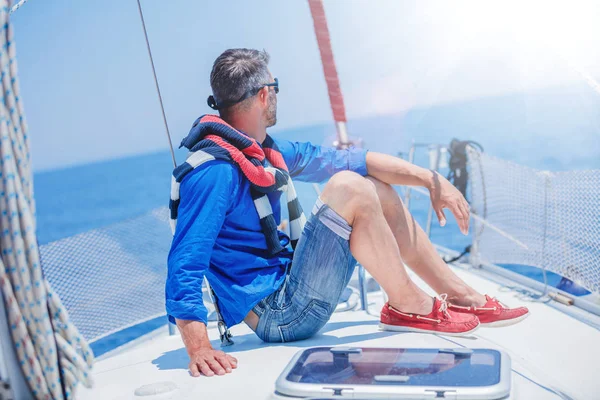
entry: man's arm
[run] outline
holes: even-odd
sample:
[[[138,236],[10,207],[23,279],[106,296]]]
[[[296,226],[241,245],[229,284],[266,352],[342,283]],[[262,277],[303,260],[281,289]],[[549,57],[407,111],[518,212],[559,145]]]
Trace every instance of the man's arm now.
[[[427,188],[430,192],[432,205],[438,217],[441,226],[445,226],[446,220],[443,209],[448,208],[454,215],[463,234],[467,234],[469,229],[469,221],[470,215],[469,206],[462,194],[446,179],[438,173],[418,166],[410,163],[402,159],[385,154],[373,152],[368,152],[366,158],[367,169],[369,175],[383,182],[390,184],[413,186],[421,186]]]
[[[445,226],[446,220],[443,209],[448,208],[454,215],[463,234],[468,234],[470,213],[468,204],[460,192],[440,174],[417,166],[399,158],[384,154],[357,149],[338,150],[334,148],[277,139],[276,142],[281,152],[293,178],[303,181],[320,183],[326,180],[338,172],[348,170],[358,173],[363,176],[369,175],[383,182],[391,184],[426,187],[430,191],[432,204],[441,225]]]
[[[229,372],[238,365],[234,358],[212,348],[206,331],[207,311],[203,303],[202,286],[205,274],[209,267],[213,246],[225,219],[226,212],[230,208],[234,191],[233,168],[231,164],[219,161],[215,161],[192,172],[182,182],[180,188],[180,202],[176,229],[168,258],[168,273],[165,291],[167,312],[172,322],[176,322],[190,358],[189,368],[193,376],[197,376],[201,373],[207,376]]]

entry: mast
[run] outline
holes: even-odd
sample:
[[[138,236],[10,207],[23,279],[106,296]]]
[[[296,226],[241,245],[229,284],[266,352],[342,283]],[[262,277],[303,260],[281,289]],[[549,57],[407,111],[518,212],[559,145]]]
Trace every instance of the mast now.
[[[346,125],[346,116],[344,103],[337,71],[333,55],[328,27],[324,8],[322,0],[308,0],[309,5],[314,24],[314,28],[317,40],[328,90],[329,97],[334,119],[336,123],[337,139],[336,147],[340,148],[347,148],[351,143],[348,136]]]

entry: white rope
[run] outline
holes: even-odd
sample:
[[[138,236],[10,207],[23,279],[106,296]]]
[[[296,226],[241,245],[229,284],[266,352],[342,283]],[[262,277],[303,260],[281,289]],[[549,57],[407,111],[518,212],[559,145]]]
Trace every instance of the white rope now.
[[[10,14],[12,14],[14,12],[27,2],[29,0],[20,0],[20,1],[13,5],[10,9]]]
[[[0,105],[0,223],[0,285],[7,311],[10,330],[22,371],[36,399],[73,399],[78,381],[89,387],[92,383],[89,373],[93,360],[92,352],[69,320],[68,316],[58,297],[52,290],[43,275],[36,235],[35,204],[33,197],[32,175],[30,166],[29,143],[26,124],[19,92],[15,47],[9,17],[8,0],[0,0],[2,6],[0,12],[0,74],[2,101]]]

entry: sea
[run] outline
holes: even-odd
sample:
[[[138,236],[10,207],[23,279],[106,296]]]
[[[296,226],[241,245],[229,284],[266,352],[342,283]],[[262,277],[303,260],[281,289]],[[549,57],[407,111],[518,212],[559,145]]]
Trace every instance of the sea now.
[[[600,169],[600,148],[597,140],[600,126],[600,114],[580,114],[556,101],[549,101],[572,89],[558,87],[537,94],[541,110],[537,109],[535,115],[523,115],[518,98],[507,96],[419,109],[393,115],[375,116],[350,120],[347,126],[353,138],[361,140],[365,148],[406,158],[412,141],[448,144],[452,138],[475,140],[483,145],[486,152],[530,167],[554,171],[578,169]],[[172,163],[169,150],[34,173],[35,196],[37,205],[38,241],[42,245],[93,229],[103,227],[146,213],[155,208],[168,205]],[[279,130],[273,129],[274,136],[297,141],[308,141],[321,145],[331,145],[335,134],[334,125],[329,122],[299,128]],[[434,215],[431,233],[432,242],[461,252],[471,241],[471,236],[460,233],[454,220],[447,211],[448,225],[442,229]],[[95,354],[100,355],[140,335],[165,324],[166,318],[158,318],[137,327],[133,327],[91,344]],[[411,211],[420,225],[425,227],[429,202],[426,196],[412,193]],[[311,184],[297,183],[297,189],[305,210],[310,210],[316,198],[315,189]],[[540,281],[544,279],[540,269],[515,265],[506,267]],[[415,163],[428,166],[427,152],[417,152]],[[557,285],[561,280],[560,276],[548,273],[549,285]],[[180,163],[184,158],[185,154],[181,149],[177,154]],[[184,131],[175,140],[184,136]]]

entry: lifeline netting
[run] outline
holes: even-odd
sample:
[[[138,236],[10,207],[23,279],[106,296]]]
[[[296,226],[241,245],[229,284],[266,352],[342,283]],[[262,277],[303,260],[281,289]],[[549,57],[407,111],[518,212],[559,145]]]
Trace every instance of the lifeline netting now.
[[[600,180],[600,171],[576,171],[560,173],[550,173],[525,167],[474,151],[469,149],[469,160],[472,206],[476,213],[498,228],[499,232],[474,220],[474,245],[472,251],[475,266],[480,260],[493,263],[522,264],[544,268],[569,278],[594,292],[600,292]],[[168,209],[164,207],[153,210],[147,214],[106,227],[90,231],[41,246],[41,253],[46,276],[69,311],[72,320],[86,339],[93,342],[109,334],[165,314],[164,297],[164,284],[166,277],[166,263],[172,237],[168,222]]]
[[[91,342],[99,339],[112,333],[154,318],[165,315],[165,303],[164,290],[167,268],[167,257],[170,247],[172,236],[168,222],[169,215],[167,207],[162,207],[138,217],[63,239],[41,246],[41,255],[46,276],[70,313],[71,319],[85,338]]]
[[[500,264],[522,264],[546,269],[568,278],[593,292],[600,293],[600,170],[557,172],[540,171],[487,155],[468,147],[468,165],[470,170],[471,196],[471,206],[474,212],[502,232],[495,230],[474,219],[472,261],[475,266],[483,261]]]

